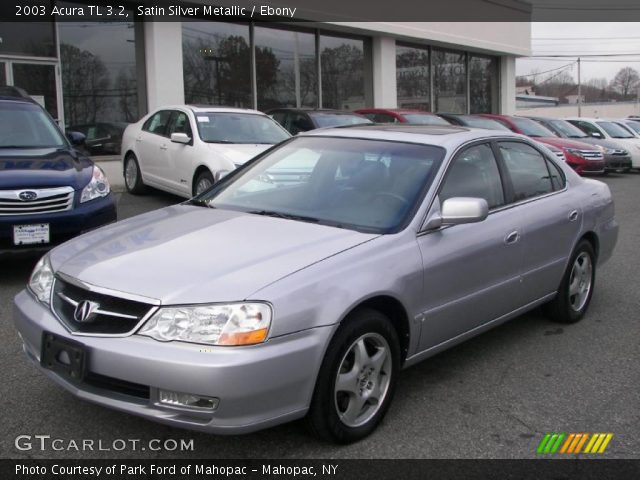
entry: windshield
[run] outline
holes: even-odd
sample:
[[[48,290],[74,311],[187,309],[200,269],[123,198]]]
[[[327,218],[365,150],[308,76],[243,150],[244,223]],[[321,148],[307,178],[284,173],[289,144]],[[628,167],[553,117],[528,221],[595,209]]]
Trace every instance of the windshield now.
[[[256,144],[276,144],[290,137],[272,118],[263,115],[239,113],[195,112],[196,121],[200,137],[204,142],[211,143]]]
[[[365,124],[373,123],[367,118],[362,116],[349,114],[313,112],[309,114],[313,119],[319,128],[350,125]]]
[[[50,117],[38,106],[33,104],[13,102],[0,102],[0,148],[58,148],[67,146],[67,142]]]
[[[510,131],[510,129],[502,124],[494,120],[486,118],[469,116],[459,116],[464,125],[471,127],[488,129],[493,130],[503,130]]]
[[[197,199],[197,203],[216,208],[235,210],[375,233],[389,233],[401,226],[413,212],[423,193],[431,184],[445,153],[442,147],[395,142],[315,136],[311,137],[298,137],[272,151],[251,166],[237,173]]]
[[[570,123],[564,120],[547,120],[546,122],[555,130],[559,132],[563,136],[570,138],[585,138],[589,136],[578,128]]]
[[[637,133],[640,134],[640,122],[634,121],[624,121],[625,125],[630,128]]]
[[[424,114],[416,113],[411,114],[402,114],[406,121],[411,124],[424,125],[451,125],[447,121],[435,115]]]
[[[634,135],[621,126],[615,123],[607,121],[598,121],[597,124],[603,129],[604,129],[607,134],[613,138],[634,138]]]
[[[556,135],[550,130],[544,127],[538,123],[532,120],[525,118],[515,117],[511,119],[518,129],[525,135],[532,137],[556,137]]]

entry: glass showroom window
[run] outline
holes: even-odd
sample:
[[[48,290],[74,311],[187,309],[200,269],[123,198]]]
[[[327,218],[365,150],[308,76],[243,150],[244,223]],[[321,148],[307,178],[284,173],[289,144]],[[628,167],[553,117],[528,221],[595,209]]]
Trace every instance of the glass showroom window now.
[[[467,113],[466,71],[465,56],[465,52],[455,52],[436,49],[432,49],[434,76],[434,100],[436,112],[459,113]]]
[[[353,39],[321,35],[320,40],[320,47],[322,94],[322,107],[327,108],[351,110],[366,107],[365,92],[365,76],[364,43],[363,39]]]
[[[412,108],[430,111],[430,90],[429,67],[429,50],[426,48],[417,48],[397,45],[396,51],[397,102],[400,108]]]
[[[248,108],[253,106],[251,78],[251,51],[248,25],[213,22],[190,22],[184,21],[182,27],[183,66],[185,102]]]
[[[489,113],[497,111],[498,86],[497,59],[494,57],[489,57],[470,55],[469,60],[470,109],[470,113]]]
[[[254,34],[255,43],[257,94],[258,110],[264,110],[277,107],[316,107],[318,86],[316,62],[315,35],[311,33],[259,27],[255,27]]]
[[[121,135],[127,123],[138,120],[138,101],[134,22],[101,22],[88,20],[80,22],[58,22],[65,121],[68,129],[84,133],[87,137],[87,145],[91,145],[92,140],[102,139],[95,144],[105,145],[106,151],[93,151],[89,153],[119,153]],[[56,3],[62,6],[74,6],[74,4]],[[129,11],[129,18],[133,18],[133,12]]]

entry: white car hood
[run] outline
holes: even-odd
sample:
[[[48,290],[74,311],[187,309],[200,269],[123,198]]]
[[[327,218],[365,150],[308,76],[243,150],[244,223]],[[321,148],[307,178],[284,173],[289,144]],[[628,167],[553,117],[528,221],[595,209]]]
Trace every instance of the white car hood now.
[[[271,144],[230,144],[208,143],[207,146],[217,154],[229,160],[236,165],[240,165],[251,159],[272,146]]]
[[[263,287],[303,268],[374,238],[378,235],[296,221],[239,212],[186,205],[177,205],[155,211],[108,226],[81,236],[51,251],[51,262],[54,270],[96,286],[157,299],[163,304],[182,304],[244,300]]]

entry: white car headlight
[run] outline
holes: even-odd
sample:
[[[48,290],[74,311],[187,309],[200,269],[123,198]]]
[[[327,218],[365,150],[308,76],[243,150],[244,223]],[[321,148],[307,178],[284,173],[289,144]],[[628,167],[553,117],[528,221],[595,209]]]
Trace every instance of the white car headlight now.
[[[267,337],[272,317],[271,308],[268,304],[252,302],[233,304],[220,304],[168,307],[162,308],[149,319],[137,333],[162,341],[180,341],[213,345],[224,345],[228,346],[251,345],[264,342]]]
[[[82,203],[108,195],[110,191],[110,186],[105,174],[98,166],[94,166],[93,169],[92,180],[83,188],[80,201]]]
[[[34,269],[29,280],[28,285],[29,290],[35,295],[38,300],[49,305],[54,277],[54,273],[49,261],[48,255],[45,255],[39,260]]]

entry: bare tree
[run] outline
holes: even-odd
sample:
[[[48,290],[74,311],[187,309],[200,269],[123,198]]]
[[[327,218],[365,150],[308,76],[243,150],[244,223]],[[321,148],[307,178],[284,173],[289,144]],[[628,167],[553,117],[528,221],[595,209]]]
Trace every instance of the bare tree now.
[[[610,86],[615,91],[619,93],[624,97],[628,97],[630,95],[635,94],[640,85],[640,76],[637,70],[630,67],[625,67],[620,69],[611,82]]]

